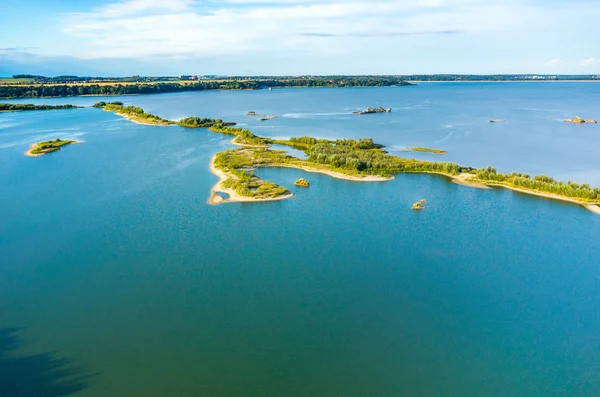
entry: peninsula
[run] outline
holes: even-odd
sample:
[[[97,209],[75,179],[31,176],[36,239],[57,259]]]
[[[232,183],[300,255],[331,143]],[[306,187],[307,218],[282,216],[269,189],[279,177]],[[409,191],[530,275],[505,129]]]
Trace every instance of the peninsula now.
[[[326,174],[336,178],[364,182],[379,182],[393,180],[396,173],[424,173],[441,174],[460,184],[479,188],[504,187],[518,192],[565,201],[581,205],[591,211],[600,214],[600,188],[569,181],[565,183],[544,175],[532,176],[515,172],[508,174],[499,173],[492,167],[477,169],[448,162],[425,161],[391,155],[370,138],[328,140],[305,136],[279,140],[257,136],[248,129],[230,127],[218,119],[187,118],[197,120],[211,120],[211,122],[197,122],[198,128],[209,126],[210,131],[233,136],[232,143],[242,147],[217,153],[211,161],[210,170],[221,179],[213,189],[209,203],[216,204],[223,202],[280,200],[294,196],[285,188],[259,178],[253,171],[260,167],[287,167]],[[270,149],[271,144],[284,145],[303,150],[307,156],[306,160],[291,156],[285,151]],[[167,125],[177,125],[178,123],[146,114],[140,107],[132,112],[138,117]],[[122,104],[113,103],[95,107],[127,113]],[[222,198],[217,192],[229,193],[229,199]],[[426,149],[435,152],[440,150]]]
[[[58,138],[54,140],[40,142],[32,144],[29,149],[25,153],[26,156],[33,157],[37,157],[42,156],[49,153],[61,150],[61,148],[67,145],[81,143],[81,141],[73,140],[62,140]]]

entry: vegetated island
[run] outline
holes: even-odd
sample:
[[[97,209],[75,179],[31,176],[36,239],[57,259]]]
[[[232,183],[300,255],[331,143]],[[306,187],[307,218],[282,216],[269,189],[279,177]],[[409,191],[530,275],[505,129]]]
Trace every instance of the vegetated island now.
[[[54,140],[45,141],[32,144],[29,149],[25,153],[26,156],[34,157],[38,157],[53,152],[61,150],[62,147],[67,145],[81,143],[81,141],[75,140],[62,140],[58,138]]]
[[[77,108],[81,108],[81,106],[77,106],[68,104],[64,105],[44,105],[24,104],[20,104],[0,103],[0,112],[9,112],[26,111],[49,110],[73,109]]]
[[[443,150],[420,147],[412,147],[402,150],[398,150],[398,152],[408,152],[415,151],[422,152],[426,152],[441,155],[446,154],[449,152]]]
[[[243,147],[218,153],[211,159],[210,170],[221,179],[213,189],[208,203],[215,204],[224,202],[280,200],[294,196],[287,189],[262,179],[254,174],[255,169],[261,167],[290,167],[329,175],[336,178],[364,182],[378,182],[392,180],[397,173],[428,173],[446,176],[456,183],[477,188],[504,187],[519,192],[578,204],[600,215],[600,189],[589,185],[558,181],[545,175],[532,176],[515,172],[508,174],[499,173],[492,167],[477,169],[448,162],[433,162],[400,157],[389,154],[382,145],[374,143],[372,138],[328,140],[305,136],[279,140],[257,136],[249,130],[240,128],[230,127],[215,119],[207,119],[213,121],[210,131],[234,136],[232,143]],[[301,159],[291,156],[285,151],[270,149],[271,144],[285,145],[305,151],[307,159]],[[216,193],[222,191],[229,194],[230,199],[224,199]]]
[[[184,118],[178,121],[167,120],[155,115],[147,113],[141,108],[133,106],[126,106],[121,102],[117,101],[107,103],[102,101],[93,105],[93,107],[116,113],[116,114],[126,118],[128,120],[138,124],[158,126],[173,126],[177,125],[189,128],[207,128],[215,125],[228,126],[237,124],[233,122],[225,122],[220,119],[216,119],[193,117]]]
[[[299,179],[294,182],[295,186],[304,187],[309,187],[310,185],[310,184],[306,179],[302,178]]]

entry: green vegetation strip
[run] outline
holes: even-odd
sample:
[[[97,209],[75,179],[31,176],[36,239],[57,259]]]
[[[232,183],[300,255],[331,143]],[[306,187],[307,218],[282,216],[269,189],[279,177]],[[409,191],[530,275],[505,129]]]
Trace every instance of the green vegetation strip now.
[[[440,154],[447,154],[448,152],[443,150],[427,148],[419,147],[412,147],[405,150],[400,150],[397,152],[408,152],[412,151],[425,152],[442,155]]]
[[[0,103],[0,111],[24,111],[47,110],[52,110],[69,109],[80,108],[80,106],[70,105],[71,104],[63,105],[42,105],[24,104],[20,104]]]
[[[59,76],[55,78],[25,75],[23,76],[34,80],[26,83],[15,81],[11,84],[0,84],[0,98],[62,97],[84,95],[97,95],[101,96],[149,94],[175,92],[215,90],[254,90],[268,88],[303,87],[365,87],[413,85],[398,77],[384,76],[340,76],[284,77],[229,78],[194,81],[166,81],[154,78],[126,78],[122,79],[82,78],[75,76]]]

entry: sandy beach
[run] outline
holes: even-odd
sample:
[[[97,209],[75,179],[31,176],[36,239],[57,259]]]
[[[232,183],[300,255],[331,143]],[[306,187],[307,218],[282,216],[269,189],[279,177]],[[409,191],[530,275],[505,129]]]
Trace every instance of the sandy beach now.
[[[29,148],[24,154],[25,156],[32,157],[39,157],[49,153],[40,153],[36,154],[32,153],[31,152],[37,148],[38,144],[39,143],[33,143],[35,144],[31,144]],[[68,146],[72,144],[79,144],[84,142],[79,140],[74,140],[73,142],[68,145],[64,145],[67,146]]]
[[[327,175],[337,179],[341,179],[345,180],[361,182],[382,182],[394,180],[396,178],[393,176],[389,177],[385,177],[373,175],[361,176],[354,176],[345,174],[338,172],[308,167],[309,166],[298,166],[290,164],[271,164],[269,165],[261,165],[261,167],[273,167],[294,168],[313,173],[319,173]]]
[[[496,183],[485,183],[468,180],[474,176],[468,173],[463,173],[457,176],[452,176],[438,172],[426,172],[432,174],[439,174],[450,178],[453,183],[475,188],[486,189],[491,189],[491,186],[506,188],[517,192],[535,196],[558,200],[580,205],[592,212],[600,215],[600,206],[594,204],[582,202],[568,197],[561,196],[556,194],[524,189]]]
[[[518,188],[510,186],[499,184],[495,184],[491,183],[487,186],[494,186],[506,188],[517,192],[546,198],[553,199],[576,204],[580,205],[589,210],[595,213],[600,215],[600,207],[595,204],[582,202],[577,200],[551,193],[542,192],[531,190]]]
[[[484,189],[491,189],[490,187],[485,184],[477,182],[470,181],[469,179],[473,177],[473,175],[468,173],[462,173],[457,176],[453,177],[452,178],[452,182],[458,184],[475,188]]]
[[[126,119],[134,123],[142,125],[151,126],[163,126],[168,127],[176,125],[174,124],[152,123],[151,123],[139,120],[132,116],[125,114],[108,110],[104,109],[103,110],[113,113]]]

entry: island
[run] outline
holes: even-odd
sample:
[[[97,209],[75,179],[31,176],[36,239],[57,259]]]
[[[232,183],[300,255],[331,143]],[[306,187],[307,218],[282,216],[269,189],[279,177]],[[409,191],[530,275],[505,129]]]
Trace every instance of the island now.
[[[376,143],[370,138],[326,140],[308,136],[277,139],[261,137],[246,129],[229,126],[217,119],[197,119],[214,121],[208,129],[213,132],[234,136],[231,143],[241,147],[218,153],[211,160],[210,169],[221,180],[213,187],[209,203],[214,204],[242,201],[262,201],[281,200],[294,196],[285,188],[260,178],[253,172],[259,167],[287,167],[324,174],[341,179],[360,182],[383,182],[393,180],[396,173],[420,173],[439,174],[458,184],[478,188],[503,187],[519,192],[578,204],[600,215],[600,188],[569,181],[565,183],[544,175],[532,176],[515,172],[508,174],[499,173],[492,167],[478,169],[449,162],[426,161],[400,157],[389,154],[382,145]],[[272,144],[288,146],[305,151],[307,159],[301,159],[291,156],[285,151],[271,149]],[[147,114],[138,107],[133,113],[145,119],[159,117]],[[177,126],[177,122],[161,119],[157,122]],[[217,193],[226,192],[230,197],[226,200]],[[211,123],[199,121],[198,125],[206,126]],[[122,106],[108,107],[120,111]],[[106,108],[107,104],[97,107]]]
[[[420,147],[412,147],[402,150],[398,150],[398,152],[410,152],[412,151],[425,152],[439,155],[446,154],[449,152],[443,150]]]
[[[426,208],[427,207],[423,204],[427,202],[427,200],[423,199],[413,204],[412,209],[415,210],[421,210]]]
[[[138,124],[158,126],[175,126],[177,125],[189,128],[208,128],[216,125],[225,126],[231,126],[237,124],[234,122],[225,122],[221,119],[217,119],[193,117],[184,118],[176,122],[171,120],[164,119],[156,115],[147,113],[141,108],[133,106],[126,106],[121,102],[117,101],[107,103],[102,101],[93,105],[93,107],[116,113],[116,114],[126,118],[128,120]]]
[[[75,140],[62,140],[58,138],[54,140],[45,141],[32,144],[29,149],[25,153],[26,156],[33,157],[37,157],[42,156],[49,153],[59,151],[63,147],[67,145],[81,143],[81,141]]]
[[[296,185],[294,186],[304,187],[308,187],[310,186],[309,182],[305,179],[303,178],[299,178],[301,179],[296,180],[294,184]]]
[[[9,112],[28,111],[49,110],[53,110],[72,109],[81,108],[81,106],[77,106],[68,104],[64,105],[44,105],[24,104],[20,104],[0,103],[0,112]]]
[[[384,108],[380,107],[376,108],[367,107],[365,110],[353,111],[353,114],[362,115],[368,114],[383,113],[389,113],[393,110],[390,108]]]
[[[585,124],[583,123],[590,124],[595,124],[598,122],[595,120],[589,119],[587,120],[583,119],[578,116],[577,116],[573,119],[568,119],[564,120],[564,122],[580,124]]]

